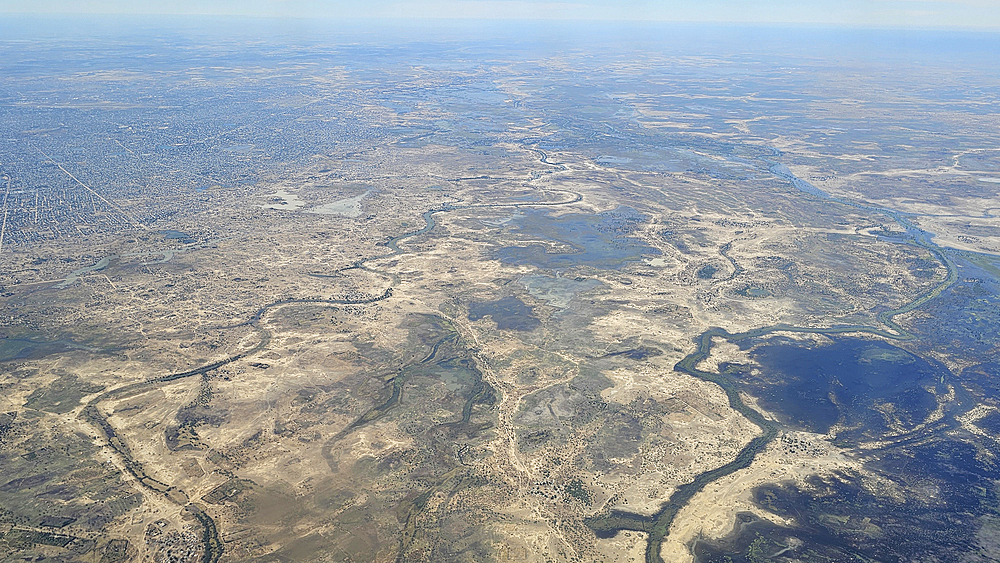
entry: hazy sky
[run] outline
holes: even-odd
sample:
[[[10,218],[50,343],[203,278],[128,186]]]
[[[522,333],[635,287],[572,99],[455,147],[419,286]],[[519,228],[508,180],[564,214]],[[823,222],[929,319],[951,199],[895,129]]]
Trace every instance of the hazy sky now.
[[[460,18],[493,19],[690,21],[761,23],[795,23],[903,27],[959,27],[1000,29],[1000,0],[617,0],[577,0],[557,1],[535,0],[156,0],[0,0],[0,12],[231,15],[274,17],[337,18]]]

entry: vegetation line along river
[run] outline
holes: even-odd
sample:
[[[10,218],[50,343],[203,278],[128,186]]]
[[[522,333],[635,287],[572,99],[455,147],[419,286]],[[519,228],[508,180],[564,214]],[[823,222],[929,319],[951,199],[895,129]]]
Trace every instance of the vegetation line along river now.
[[[783,324],[774,325],[734,334],[720,328],[710,328],[697,337],[698,348],[675,365],[675,370],[716,384],[726,393],[731,407],[759,427],[763,433],[750,441],[729,463],[706,471],[696,476],[693,480],[678,487],[657,513],[649,517],[623,511],[613,511],[609,514],[588,518],[584,523],[602,537],[611,537],[623,530],[641,531],[647,534],[647,545],[645,559],[647,563],[664,563],[660,555],[661,547],[677,514],[699,491],[712,482],[750,466],[756,457],[778,434],[778,426],[744,403],[732,381],[726,374],[709,372],[698,369],[698,364],[709,357],[715,337],[733,343],[777,332],[790,332],[820,334],[866,333],[894,340],[909,340],[915,337],[893,320],[895,316],[912,311],[937,297],[957,280],[957,269],[942,248],[932,242],[933,234],[916,227],[897,211],[834,198],[793,175],[790,170],[781,165],[772,165],[771,172],[789,181],[799,190],[828,201],[888,216],[905,228],[911,239],[905,242],[926,249],[947,269],[947,275],[942,282],[899,307],[877,313],[877,320],[893,332],[876,327],[860,326],[847,326],[823,328],[801,327]],[[723,251],[730,251],[727,243]]]
[[[696,366],[710,355],[714,337],[736,342],[776,332],[794,332],[820,334],[867,333],[890,339],[909,339],[913,336],[894,321],[894,317],[913,310],[938,296],[957,279],[957,270],[942,249],[931,241],[932,236],[916,227],[895,211],[835,199],[816,189],[802,189],[800,180],[779,169],[773,171],[807,193],[837,203],[886,215],[897,221],[912,235],[912,243],[928,250],[948,269],[947,278],[934,288],[898,308],[878,313],[878,321],[893,332],[875,327],[853,326],[822,328],[798,327],[781,324],[733,334],[719,328],[711,328],[698,337],[698,348],[675,365],[676,370],[719,385],[727,395],[731,407],[761,428],[762,433],[745,446],[731,462],[704,472],[677,488],[658,513],[648,518],[623,511],[588,519],[585,523],[599,535],[611,536],[621,530],[637,530],[648,534],[646,563],[661,563],[660,548],[678,511],[709,483],[747,467],[778,433],[777,425],[744,403],[727,375],[700,370]],[[203,563],[216,563],[221,556],[223,548],[214,520],[198,505],[190,501],[184,492],[150,477],[97,406],[105,400],[137,394],[162,384],[209,372],[263,350],[269,343],[271,335],[259,322],[270,309],[293,304],[344,305],[371,304],[391,297],[398,278],[394,274],[367,267],[368,263],[402,254],[399,241],[427,234],[437,226],[434,216],[438,213],[473,208],[560,206],[582,201],[582,194],[572,193],[571,199],[547,202],[502,202],[482,204],[454,205],[446,204],[422,213],[425,224],[422,228],[392,237],[384,243],[391,253],[363,258],[336,271],[336,275],[354,269],[363,269],[389,277],[392,281],[382,294],[354,299],[284,299],[262,306],[248,321],[221,329],[252,326],[259,336],[259,341],[250,349],[197,368],[123,386],[103,393],[89,401],[81,416],[102,433],[109,444],[120,456],[126,469],[143,487],[164,495],[172,501],[185,507],[202,524],[205,550]],[[392,406],[396,389],[387,402],[366,414],[344,431],[349,431]],[[548,162],[545,153],[541,153],[540,162],[563,169],[561,165]]]
[[[215,563],[221,558],[224,548],[215,521],[201,506],[191,501],[185,492],[158,480],[148,474],[143,464],[135,459],[129,446],[117,433],[105,414],[99,409],[99,404],[110,399],[119,399],[139,394],[167,383],[196,376],[203,376],[214,370],[262,351],[270,343],[271,333],[259,323],[267,312],[281,306],[297,304],[311,304],[331,306],[370,304],[390,298],[399,279],[393,274],[365,267],[368,262],[398,255],[404,252],[396,245],[399,241],[425,234],[437,226],[433,216],[437,213],[467,208],[554,206],[571,204],[582,200],[582,194],[566,191],[572,195],[571,199],[548,202],[504,202],[455,206],[447,204],[424,212],[425,227],[390,238],[385,244],[392,252],[387,255],[372,256],[358,260],[349,266],[337,270],[336,274],[353,269],[364,269],[392,278],[392,282],[381,294],[356,298],[331,299],[313,298],[292,298],[275,301],[261,307],[245,322],[216,328],[221,330],[249,326],[257,332],[259,340],[252,348],[199,367],[121,386],[104,392],[89,400],[79,417],[96,429],[121,460],[125,469],[143,488],[164,496],[173,503],[181,506],[201,524],[204,550],[202,563]],[[393,394],[386,404],[377,407],[364,415],[343,432],[347,432],[366,422],[368,417],[378,417],[396,403],[404,380],[394,383]],[[435,345],[431,354],[424,362],[430,360],[442,342],[456,336],[452,334]],[[467,421],[468,411],[472,408],[468,404],[463,411],[463,420]],[[561,166],[546,162],[543,152],[541,161],[552,166]]]
[[[897,212],[833,198],[798,179],[783,167],[771,169],[775,174],[789,180],[802,191],[833,202],[889,216],[903,226],[912,237],[910,242],[928,250],[947,268],[947,278],[934,288],[898,308],[881,312],[877,316],[879,322],[893,332],[875,327],[853,326],[822,328],[798,327],[781,324],[733,334],[719,328],[711,328],[698,337],[698,348],[675,365],[676,370],[719,385],[727,395],[731,407],[761,428],[762,433],[745,446],[731,462],[704,472],[677,488],[658,513],[650,517],[615,511],[608,515],[586,519],[586,524],[599,535],[611,536],[621,530],[637,530],[648,534],[646,563],[661,563],[660,548],[678,511],[709,483],[747,467],[778,433],[777,425],[743,402],[733,384],[726,375],[699,370],[696,366],[710,355],[714,337],[736,342],[776,332],[794,332],[820,334],[867,333],[890,339],[909,339],[914,337],[894,321],[894,317],[913,310],[938,296],[957,279],[957,270],[942,249],[932,242],[932,235],[914,226]],[[183,506],[202,524],[205,550],[202,563],[215,563],[222,555],[223,547],[214,520],[198,505],[190,501],[184,492],[150,477],[97,406],[105,400],[137,394],[162,384],[209,372],[263,350],[269,343],[271,335],[259,322],[270,309],[292,304],[345,305],[369,304],[389,298],[398,280],[396,275],[367,267],[367,263],[401,254],[400,241],[426,234],[436,227],[434,214],[468,208],[559,206],[582,201],[582,194],[570,192],[573,197],[567,200],[547,202],[503,202],[483,204],[454,205],[446,204],[422,213],[425,224],[422,228],[392,237],[384,243],[391,253],[363,258],[339,270],[335,274],[354,269],[364,269],[389,277],[392,281],[382,294],[354,299],[284,299],[262,306],[247,322],[220,328],[253,327],[260,337],[258,343],[250,349],[191,370],[170,374],[107,391],[90,400],[80,415],[101,432],[111,447],[118,453],[126,469],[142,486],[165,496],[173,502]],[[395,389],[388,401],[364,415],[345,431],[349,431],[392,406],[397,395]],[[541,153],[540,162],[563,169],[560,165],[548,162],[545,153]]]

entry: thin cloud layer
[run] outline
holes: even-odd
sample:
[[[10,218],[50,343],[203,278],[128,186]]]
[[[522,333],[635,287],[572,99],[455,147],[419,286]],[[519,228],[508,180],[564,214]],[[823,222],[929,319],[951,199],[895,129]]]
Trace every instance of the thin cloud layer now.
[[[667,2],[646,0],[628,0],[617,2],[606,0],[550,1],[514,0],[380,0],[364,3],[339,1],[299,0],[154,0],[138,3],[128,0],[0,0],[0,12],[53,13],[210,15],[304,18],[366,18],[522,20],[644,21],[702,22],[766,24],[816,24],[883,27],[952,27],[1000,29],[1000,0],[838,0],[834,1],[746,0],[688,0]]]

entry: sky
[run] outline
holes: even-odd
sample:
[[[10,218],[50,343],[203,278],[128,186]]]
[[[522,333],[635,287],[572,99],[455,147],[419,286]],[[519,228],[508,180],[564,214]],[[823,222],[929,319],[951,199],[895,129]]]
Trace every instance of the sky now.
[[[559,1],[537,0],[161,0],[0,0],[0,13],[170,14],[175,15],[232,15],[239,16],[346,19],[363,18],[525,20],[576,20],[593,21],[616,20],[766,24],[812,24],[842,26],[924,28],[970,28],[1000,30],[1000,0],[567,0]]]

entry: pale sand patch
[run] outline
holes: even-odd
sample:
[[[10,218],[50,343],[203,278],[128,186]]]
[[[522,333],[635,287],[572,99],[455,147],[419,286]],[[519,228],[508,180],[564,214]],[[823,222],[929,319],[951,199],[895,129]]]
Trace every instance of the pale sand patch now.
[[[664,425],[661,434],[643,442],[643,472],[637,475],[607,474],[607,478],[598,478],[595,483],[617,496],[610,507],[649,516],[656,513],[678,485],[691,481],[697,474],[727,463],[759,432],[759,428],[730,408],[725,393],[717,385],[661,367],[657,368],[651,364],[605,372],[615,385],[600,392],[604,400],[627,404],[637,400],[649,399],[674,405],[672,411],[663,418]],[[628,465],[622,459],[620,465]]]
[[[978,405],[965,413],[955,418],[961,425],[963,429],[975,435],[989,439],[1000,444],[1000,439],[975,424],[979,420],[999,410],[996,406],[988,405]]]
[[[792,454],[784,447],[781,434],[757,457],[749,468],[736,472],[710,484],[693,498],[677,515],[668,537],[661,548],[661,557],[666,561],[681,563],[693,561],[690,545],[699,537],[719,538],[731,532],[738,512],[750,512],[761,518],[779,524],[790,524],[776,515],[759,509],[751,500],[752,489],[761,485],[786,481],[803,482],[807,476],[861,468],[859,463],[844,456],[843,452],[828,442],[826,436],[807,432],[787,432],[782,435],[805,443],[804,452]]]
[[[968,217],[917,217],[914,221],[919,227],[935,234],[934,242],[940,246],[975,252],[980,252],[996,254],[1000,251],[1000,219],[996,218]]]
[[[265,197],[271,198],[272,203],[259,206],[265,209],[286,210],[295,211],[305,206],[306,203],[298,197],[298,195],[287,191],[283,189],[279,189],[274,193]],[[281,201],[274,201],[278,199]]]
[[[613,538],[596,540],[594,548],[603,556],[603,561],[618,563],[640,563],[645,561],[645,552],[647,541],[647,534],[635,531],[627,531],[616,534]]]
[[[305,211],[306,213],[330,215],[339,215],[351,218],[355,218],[360,216],[362,212],[362,201],[370,194],[371,189],[361,194],[352,198],[348,198],[328,203],[324,205],[311,208]]]

